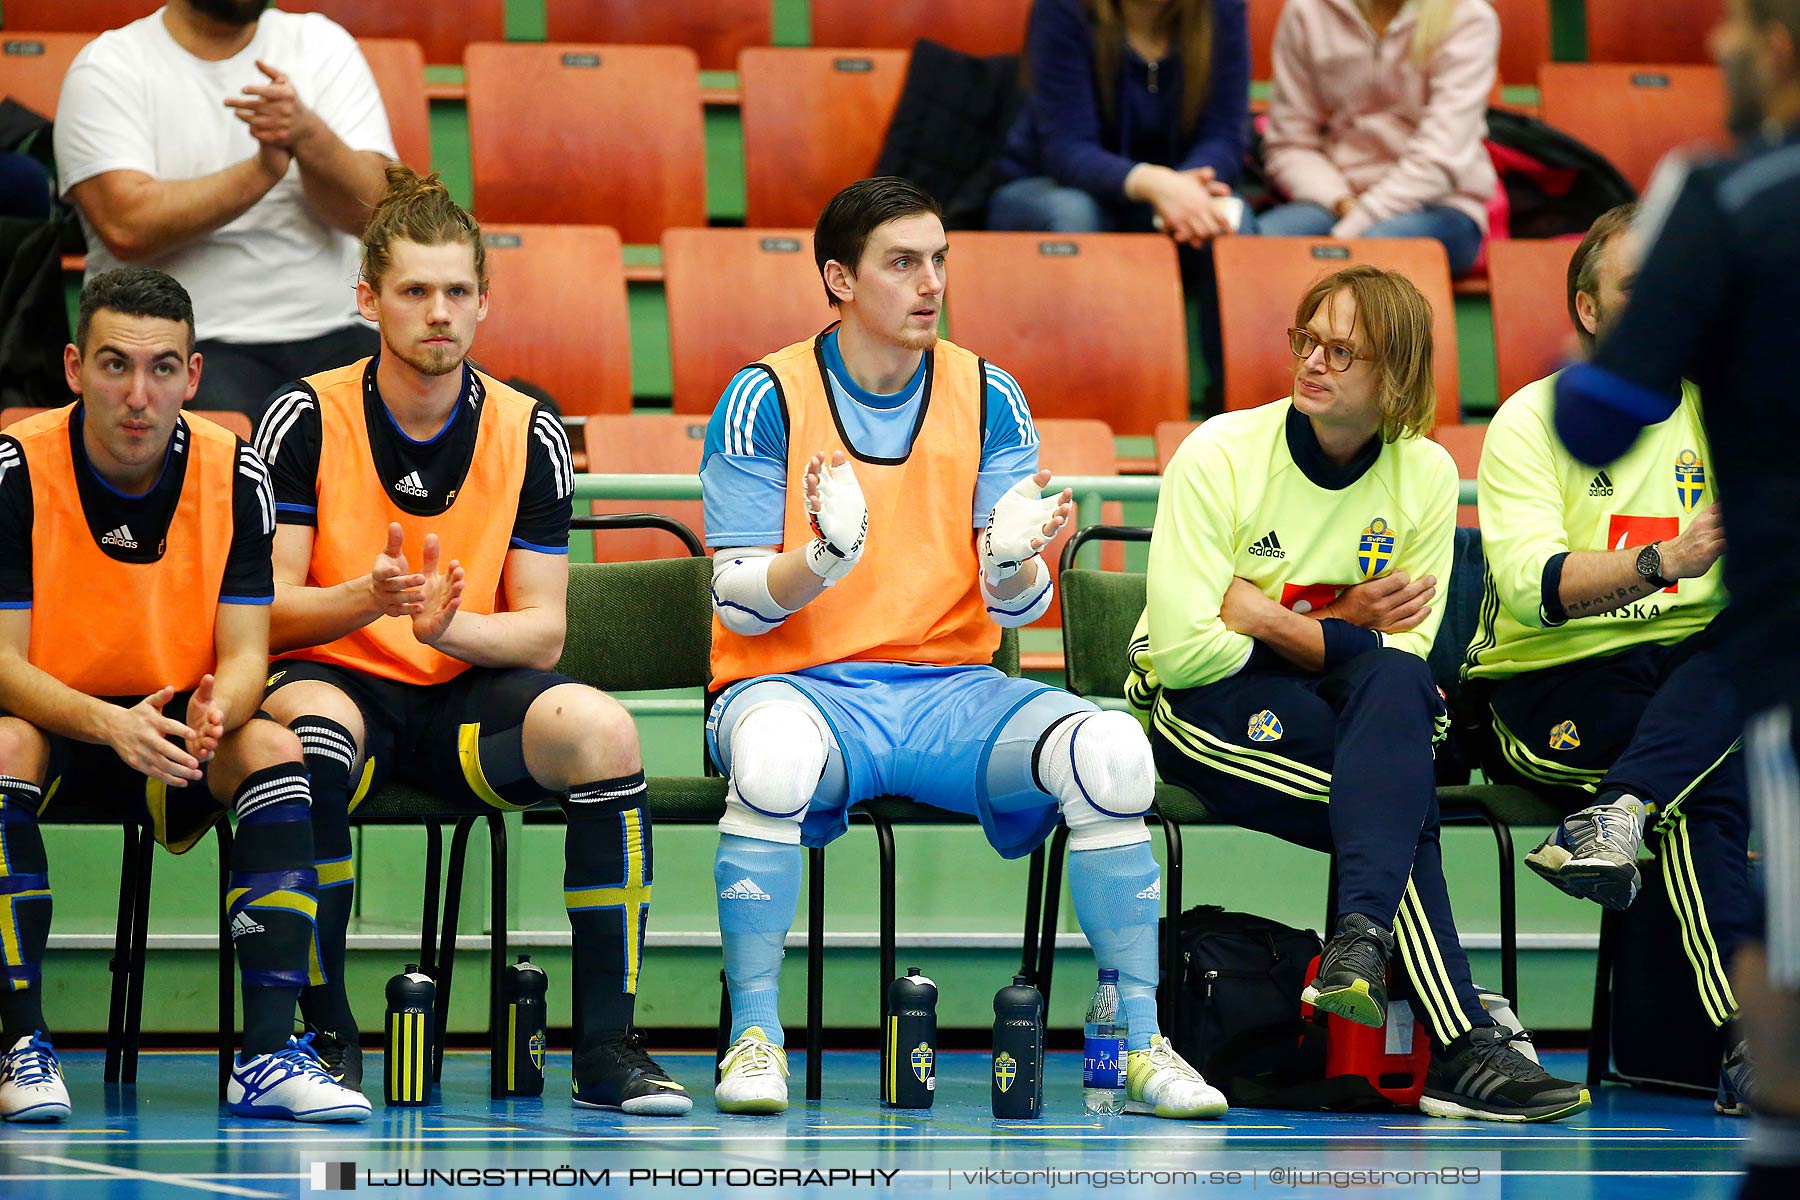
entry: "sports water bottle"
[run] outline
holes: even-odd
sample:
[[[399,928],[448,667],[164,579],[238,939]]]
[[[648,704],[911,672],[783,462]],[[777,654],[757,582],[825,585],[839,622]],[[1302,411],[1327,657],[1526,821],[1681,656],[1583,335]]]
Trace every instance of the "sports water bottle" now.
[[[930,1108],[935,1094],[936,986],[916,968],[909,968],[906,976],[894,980],[889,987],[887,1027],[884,1031],[882,1059],[882,1102],[885,1107],[906,1108]]]
[[[544,1090],[543,1067],[547,1042],[546,1009],[547,974],[523,955],[503,973],[503,991],[507,1013],[506,1061],[503,1065],[507,1096],[540,1096]]]
[[[1038,1119],[1041,1114],[1044,1031],[1042,995],[1024,975],[1015,975],[1010,986],[1000,989],[994,999],[993,1048],[991,1098],[993,1116],[1000,1119]]]
[[[435,983],[431,977],[420,972],[417,964],[407,963],[403,973],[391,978],[386,988],[384,1099],[388,1106],[419,1106],[427,1103],[431,1086],[432,1046],[435,1039]]]
[[[1126,1104],[1127,1025],[1121,1012],[1116,969],[1102,968],[1099,972],[1099,983],[1086,1013],[1084,1031],[1083,1106],[1087,1114],[1122,1114]]]

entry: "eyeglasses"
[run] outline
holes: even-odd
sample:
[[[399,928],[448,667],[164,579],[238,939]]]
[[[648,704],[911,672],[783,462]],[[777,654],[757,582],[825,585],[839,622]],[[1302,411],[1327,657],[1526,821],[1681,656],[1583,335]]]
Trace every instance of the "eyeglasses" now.
[[[1353,347],[1347,343],[1320,339],[1310,331],[1302,328],[1289,328],[1288,333],[1290,350],[1297,359],[1305,360],[1310,357],[1314,349],[1323,346],[1325,363],[1331,372],[1342,373],[1348,370],[1357,359],[1369,360],[1372,356],[1356,354]]]

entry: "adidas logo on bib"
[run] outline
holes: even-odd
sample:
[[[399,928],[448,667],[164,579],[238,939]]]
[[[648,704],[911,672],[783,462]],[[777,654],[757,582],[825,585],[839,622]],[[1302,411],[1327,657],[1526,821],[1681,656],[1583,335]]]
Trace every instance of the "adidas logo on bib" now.
[[[772,896],[762,890],[752,879],[745,877],[720,892],[720,897],[725,900],[772,901]]]
[[[1249,548],[1249,553],[1258,556],[1277,559],[1285,559],[1286,555],[1279,542],[1275,532],[1271,531],[1255,542]]]
[[[101,545],[110,545],[135,550],[139,548],[139,544],[127,525],[122,525],[102,536]]]
[[[419,472],[414,471],[397,481],[393,486],[396,491],[421,499],[429,497],[429,492],[425,487]]]

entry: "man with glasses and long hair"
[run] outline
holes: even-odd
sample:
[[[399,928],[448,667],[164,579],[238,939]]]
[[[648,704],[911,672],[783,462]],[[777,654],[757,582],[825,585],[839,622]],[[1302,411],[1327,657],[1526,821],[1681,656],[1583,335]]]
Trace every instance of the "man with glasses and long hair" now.
[[[1442,866],[1432,754],[1449,721],[1425,661],[1442,615],[1433,603],[1452,566],[1458,481],[1449,453],[1425,438],[1435,405],[1430,306],[1405,277],[1361,264],[1315,283],[1301,301],[1287,338],[1296,361],[1291,397],[1209,420],[1183,443],[1165,473],[1149,560],[1147,607],[1132,640],[1128,699],[1149,716],[1156,762],[1164,778],[1192,788],[1219,818],[1337,856],[1337,922],[1305,1001],[1371,1027],[1387,1019],[1387,963],[1397,944],[1433,1048],[1421,1109],[1431,1115],[1511,1121],[1560,1119],[1588,1108],[1587,1089],[1546,1074],[1483,1009],[1456,932]]]

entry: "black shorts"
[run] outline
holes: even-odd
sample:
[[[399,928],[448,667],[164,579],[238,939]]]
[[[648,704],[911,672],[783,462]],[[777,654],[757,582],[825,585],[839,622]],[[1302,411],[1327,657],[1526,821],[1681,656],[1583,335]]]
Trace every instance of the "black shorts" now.
[[[577,682],[554,672],[519,668],[497,669],[471,667],[444,684],[420,685],[390,680],[338,665],[301,660],[281,660],[271,664],[269,695],[294,682],[309,680],[330,684],[345,693],[361,712],[365,728],[362,764],[354,779],[349,807],[353,813],[363,800],[391,778],[448,797],[468,796],[501,810],[523,809],[560,794],[536,784],[525,767],[522,726],[532,702],[551,688]]]
[[[213,797],[206,775],[208,764],[202,764],[203,778],[178,788],[141,774],[126,764],[110,746],[85,742],[45,731],[50,750],[44,784],[47,818],[55,820],[57,797],[78,797],[89,811],[116,812],[120,821],[145,820],[159,844],[179,855],[192,848],[228,810],[230,800]],[[176,694],[161,711],[174,720],[184,720],[192,690]],[[121,707],[134,707],[142,698],[102,698]],[[266,714],[259,713],[252,719],[267,719]]]

